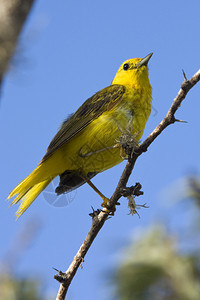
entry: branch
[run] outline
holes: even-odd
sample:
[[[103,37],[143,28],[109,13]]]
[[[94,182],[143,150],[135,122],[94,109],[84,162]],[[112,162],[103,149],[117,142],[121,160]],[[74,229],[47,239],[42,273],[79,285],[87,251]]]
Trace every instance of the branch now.
[[[176,122],[184,122],[175,118],[175,113],[178,109],[185,98],[190,89],[200,80],[200,68],[197,73],[189,80],[185,80],[181,85],[181,87],[168,112],[164,119],[160,123],[147,138],[142,144],[134,148],[134,153],[129,158],[125,168],[122,174],[118,184],[112,196],[109,201],[108,206],[111,209],[113,209],[117,203],[117,201],[124,195],[123,191],[128,189],[126,185],[134,167],[135,163],[137,159],[142,153],[147,151],[148,148],[151,144],[162,131],[168,126]],[[58,271],[58,275],[55,275],[54,278],[61,283],[57,296],[57,300],[64,300],[69,286],[76,272],[81,265],[84,260],[84,258],[90,247],[95,238],[104,224],[108,217],[108,213],[106,209],[102,209],[104,210],[99,213],[99,212],[93,214],[93,219],[91,227],[83,243],[77,253],[68,269],[65,273]]]
[[[33,4],[34,0],[0,0],[0,8],[1,6],[0,13],[0,85],[2,84],[2,80],[4,75],[8,68],[9,61],[14,53],[17,41],[23,25],[28,15]]]

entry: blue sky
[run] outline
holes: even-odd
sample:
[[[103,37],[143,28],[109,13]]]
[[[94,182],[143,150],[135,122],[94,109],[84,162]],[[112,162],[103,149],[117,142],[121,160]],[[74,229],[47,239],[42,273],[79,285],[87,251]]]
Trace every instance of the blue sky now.
[[[68,266],[82,242],[92,222],[88,215],[91,211],[91,205],[96,208],[100,207],[101,200],[87,184],[80,188],[72,196],[72,201],[68,197],[63,208],[55,207],[56,203],[50,205],[41,194],[27,212],[16,222],[15,217],[16,206],[8,210],[7,195],[16,185],[34,169],[44,154],[49,143],[57,131],[63,119],[73,112],[89,97],[102,88],[110,84],[118,68],[125,59],[136,57],[143,57],[150,53],[155,52],[149,64],[150,79],[153,89],[153,108],[143,136],[143,140],[164,117],[183,80],[182,68],[190,78],[199,68],[200,41],[199,36],[199,16],[200,4],[198,0],[189,2],[177,1],[170,2],[158,1],[66,1],[38,0],[22,33],[16,57],[4,81],[0,110],[0,133],[2,145],[0,149],[1,165],[1,205],[0,259],[3,260],[7,252],[12,246],[16,237],[27,225],[31,220],[41,224],[38,233],[28,249],[22,256],[15,269],[17,276],[25,276],[30,274],[41,277],[45,285],[46,292],[55,295],[59,286],[53,278],[55,267],[64,271]],[[127,242],[133,230],[149,225],[153,221],[166,217],[170,220],[161,196],[163,190],[180,178],[194,171],[198,173],[200,169],[199,155],[200,151],[199,133],[200,85],[196,85],[190,92],[176,115],[180,119],[187,120],[187,124],[176,124],[165,130],[144,155],[139,158],[129,183],[141,182],[145,194],[137,202],[147,203],[151,208],[139,210],[141,218],[128,215],[127,201],[123,198],[115,216],[106,223],[86,257],[83,270],[79,270],[71,286],[69,293],[70,299],[80,299],[84,294],[84,299],[109,299],[109,291],[106,276],[115,264],[120,250]],[[125,162],[97,176],[93,181],[107,197],[111,195],[125,166]],[[181,217],[178,210],[173,213],[177,216],[177,228]]]

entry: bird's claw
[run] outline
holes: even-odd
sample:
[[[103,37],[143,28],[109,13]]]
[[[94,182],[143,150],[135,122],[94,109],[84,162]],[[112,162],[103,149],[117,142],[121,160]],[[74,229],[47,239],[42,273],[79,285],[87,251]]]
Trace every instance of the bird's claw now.
[[[101,204],[102,207],[104,208],[103,211],[104,212],[111,216],[114,216],[114,214],[116,210],[116,205],[120,205],[120,203],[118,202],[112,207],[111,208],[108,204],[109,199],[107,198],[106,197],[107,201],[105,201],[102,203]]]

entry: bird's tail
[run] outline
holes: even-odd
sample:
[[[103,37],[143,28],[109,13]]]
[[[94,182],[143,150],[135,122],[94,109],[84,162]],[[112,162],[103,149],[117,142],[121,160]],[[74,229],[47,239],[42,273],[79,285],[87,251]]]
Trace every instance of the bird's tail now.
[[[13,196],[17,195],[17,197],[12,201],[11,205],[15,204],[21,201],[21,203],[19,209],[18,208],[16,215],[18,219],[26,210],[32,203],[37,197],[49,184],[55,177],[43,178],[42,179],[41,172],[42,165],[39,165],[35,170],[16,186],[13,190],[9,195],[8,199],[12,198]]]

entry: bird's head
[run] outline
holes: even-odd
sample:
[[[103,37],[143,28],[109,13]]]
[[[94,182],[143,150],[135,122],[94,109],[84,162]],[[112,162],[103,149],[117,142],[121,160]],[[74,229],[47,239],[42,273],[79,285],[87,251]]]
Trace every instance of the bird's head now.
[[[149,83],[148,74],[148,62],[153,54],[154,53],[150,53],[150,54],[143,58],[136,58],[130,59],[124,62],[120,67],[112,83],[113,84],[118,84],[131,87],[136,88],[144,87],[147,84],[151,84]]]

